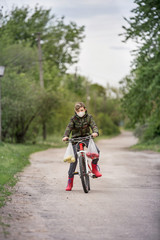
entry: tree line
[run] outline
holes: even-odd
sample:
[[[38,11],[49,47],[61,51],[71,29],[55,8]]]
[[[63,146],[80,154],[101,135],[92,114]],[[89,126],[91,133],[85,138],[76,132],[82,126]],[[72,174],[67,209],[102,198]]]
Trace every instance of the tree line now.
[[[2,83],[2,140],[6,141],[19,143],[31,140],[34,142],[37,136],[42,135],[44,139],[50,134],[62,135],[70,117],[74,114],[74,103],[77,101],[83,101],[87,104],[87,108],[94,117],[100,129],[101,134],[108,135],[119,133],[119,125],[122,118],[120,107],[120,94],[118,89],[109,86],[105,87],[98,84],[93,84],[84,76],[77,74],[67,74],[69,67],[77,63],[80,50],[80,45],[85,37],[85,26],[79,26],[74,22],[66,23],[64,17],[58,18],[51,13],[51,9],[46,9],[36,6],[33,10],[28,7],[15,7],[9,12],[3,14],[0,30],[0,65],[5,66],[6,68],[4,77],[1,79]],[[42,54],[43,75],[44,87],[40,87],[39,70],[38,41],[38,35],[41,38],[39,42],[41,44]]]
[[[136,7],[131,11],[133,16],[128,19],[125,18],[127,25],[123,26],[124,32],[123,31],[124,42],[126,42],[130,39],[134,40],[137,44],[137,49],[135,49],[133,53],[135,56],[134,60],[132,64],[132,70],[130,74],[123,79],[122,83],[123,97],[122,102],[124,110],[128,119],[128,126],[133,128],[137,127],[137,132],[142,141],[146,141],[154,139],[160,136],[160,67],[160,1],[140,0],[134,0],[134,3],[136,3]]]

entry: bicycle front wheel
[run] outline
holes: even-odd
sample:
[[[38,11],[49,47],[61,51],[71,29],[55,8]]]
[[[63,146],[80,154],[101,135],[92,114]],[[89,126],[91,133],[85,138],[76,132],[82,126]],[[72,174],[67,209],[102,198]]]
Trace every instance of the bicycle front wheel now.
[[[88,192],[90,189],[90,181],[89,176],[86,170],[85,158],[82,156],[80,156],[79,159],[80,175],[81,180],[84,192],[87,193],[88,193]]]

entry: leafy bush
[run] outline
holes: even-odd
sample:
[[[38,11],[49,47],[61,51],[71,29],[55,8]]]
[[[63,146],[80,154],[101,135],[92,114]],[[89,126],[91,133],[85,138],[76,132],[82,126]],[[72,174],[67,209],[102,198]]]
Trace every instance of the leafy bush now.
[[[39,117],[43,118],[47,118],[51,109],[56,101],[53,95],[48,94],[47,92],[43,91],[37,86],[27,78],[25,74],[21,74],[9,73],[3,78],[2,87],[2,134],[3,140],[14,142],[24,142],[30,126],[33,121]]]
[[[101,130],[102,134],[105,135],[110,135],[118,133],[120,133],[120,131],[118,127],[116,126],[108,115],[104,113],[99,113],[97,117],[98,121],[98,125]]]

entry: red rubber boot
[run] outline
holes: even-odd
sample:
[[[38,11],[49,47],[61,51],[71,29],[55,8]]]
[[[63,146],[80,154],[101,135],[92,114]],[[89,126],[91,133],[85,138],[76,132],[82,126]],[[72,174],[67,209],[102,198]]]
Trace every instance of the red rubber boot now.
[[[92,162],[92,172],[97,178],[102,176],[102,174],[98,171],[97,166],[97,164],[93,164]]]
[[[74,177],[70,178],[68,178],[68,184],[66,188],[66,191],[71,191],[73,186],[73,181]]]

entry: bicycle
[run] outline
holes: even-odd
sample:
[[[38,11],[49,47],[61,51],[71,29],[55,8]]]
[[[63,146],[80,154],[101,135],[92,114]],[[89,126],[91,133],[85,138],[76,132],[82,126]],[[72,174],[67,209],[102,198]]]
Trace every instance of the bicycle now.
[[[88,193],[90,190],[90,181],[89,177],[96,178],[96,177],[92,172],[91,167],[89,163],[89,160],[86,154],[88,152],[84,150],[84,146],[86,146],[85,140],[88,140],[92,138],[92,136],[88,136],[86,137],[82,137],[70,139],[69,138],[67,142],[75,143],[78,151],[77,152],[77,157],[78,155],[77,162],[78,164],[79,162],[79,172],[74,172],[74,175],[79,175],[81,180],[82,186],[85,193]]]

